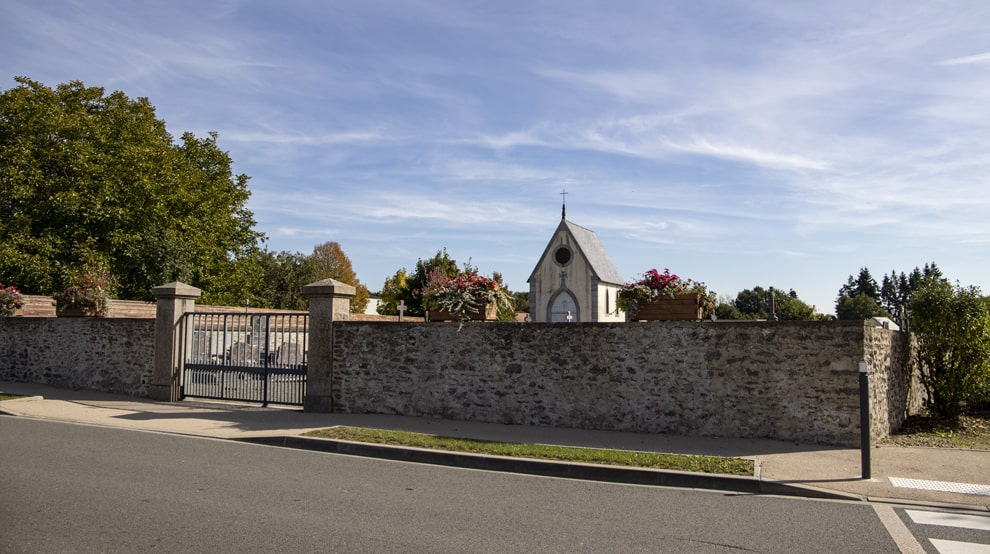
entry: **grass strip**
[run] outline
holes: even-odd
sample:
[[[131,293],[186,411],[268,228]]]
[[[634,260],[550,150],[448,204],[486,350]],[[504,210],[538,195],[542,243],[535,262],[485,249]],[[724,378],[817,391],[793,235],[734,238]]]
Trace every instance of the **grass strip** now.
[[[647,468],[730,475],[751,476],[755,473],[753,461],[739,458],[693,455],[669,454],[646,452],[486,441],[389,430],[340,426],[308,432],[303,435],[310,437],[458,452],[559,461]]]
[[[0,401],[17,399],[19,398],[23,398],[26,396],[22,395],[18,395],[5,393],[0,393]]]

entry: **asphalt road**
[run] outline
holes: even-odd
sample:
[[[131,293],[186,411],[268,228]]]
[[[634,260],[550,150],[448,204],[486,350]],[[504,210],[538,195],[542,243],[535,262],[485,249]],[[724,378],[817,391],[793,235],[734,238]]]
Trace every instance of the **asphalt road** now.
[[[517,552],[899,552],[870,505],[623,485],[506,474],[353,457],[215,440],[0,416],[0,553],[29,552]]]

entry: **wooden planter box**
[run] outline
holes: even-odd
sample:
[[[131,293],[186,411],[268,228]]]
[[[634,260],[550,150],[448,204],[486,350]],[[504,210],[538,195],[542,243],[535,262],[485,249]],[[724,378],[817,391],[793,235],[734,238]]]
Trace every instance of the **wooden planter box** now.
[[[702,320],[703,310],[700,304],[700,294],[685,294],[687,295],[664,296],[652,303],[643,305],[636,315],[631,318],[634,321],[698,320]]]
[[[56,317],[99,317],[96,313],[88,308],[77,306],[69,306],[60,310],[56,308]]]
[[[484,304],[478,314],[467,314],[467,319],[471,321],[495,321],[497,318],[497,308],[496,304]],[[461,321],[465,319],[461,317],[444,310],[429,310],[427,313],[427,320],[440,322],[451,321]]]

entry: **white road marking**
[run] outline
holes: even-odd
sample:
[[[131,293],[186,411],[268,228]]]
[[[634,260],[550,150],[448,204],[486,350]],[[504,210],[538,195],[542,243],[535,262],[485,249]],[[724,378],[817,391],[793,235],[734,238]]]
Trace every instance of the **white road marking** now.
[[[990,545],[937,539],[929,539],[932,544],[940,554],[990,554]]]
[[[926,554],[924,549],[891,506],[879,504],[873,504],[872,506],[877,515],[902,554]]]
[[[957,493],[990,496],[990,485],[975,484],[913,479],[894,477],[889,477],[890,482],[896,487]]]
[[[927,525],[934,525],[990,531],[990,516],[966,515],[955,513],[912,510],[906,510],[906,512],[915,523]]]

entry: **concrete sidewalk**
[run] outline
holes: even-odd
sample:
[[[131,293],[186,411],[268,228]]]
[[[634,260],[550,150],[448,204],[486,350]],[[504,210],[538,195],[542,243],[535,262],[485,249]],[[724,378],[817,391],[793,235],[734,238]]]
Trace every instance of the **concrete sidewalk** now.
[[[585,471],[586,477],[637,482],[645,474],[653,483],[706,488],[857,498],[865,500],[944,504],[990,512],[990,452],[982,451],[884,446],[872,448],[872,480],[861,480],[861,450],[755,439],[725,439],[491,424],[399,416],[307,413],[297,410],[258,407],[230,403],[189,401],[169,403],[83,390],[78,391],[25,383],[0,382],[0,392],[29,396],[0,403],[0,412],[12,415],[121,428],[312,447],[297,437],[306,431],[338,425],[392,429],[474,439],[750,458],[758,465],[754,478],[730,478],[648,470],[603,471],[599,466]],[[331,451],[488,468],[569,476],[586,467],[575,464],[521,463],[487,459],[479,462],[464,456],[447,456],[407,449],[384,449],[322,443],[315,448]],[[636,473],[631,481],[618,476]]]

